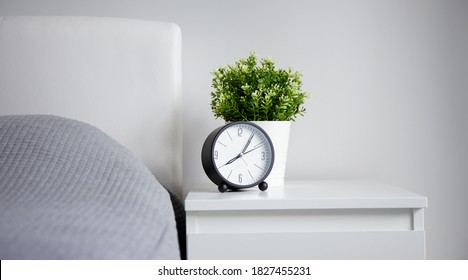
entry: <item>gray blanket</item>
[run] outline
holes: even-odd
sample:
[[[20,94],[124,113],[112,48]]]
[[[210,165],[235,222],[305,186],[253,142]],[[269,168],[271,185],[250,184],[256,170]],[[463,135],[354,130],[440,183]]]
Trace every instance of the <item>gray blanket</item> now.
[[[179,254],[174,214],[168,193],[158,182],[142,163],[125,148],[94,127],[80,122],[58,117],[57,116],[0,116],[0,259],[178,259]]]

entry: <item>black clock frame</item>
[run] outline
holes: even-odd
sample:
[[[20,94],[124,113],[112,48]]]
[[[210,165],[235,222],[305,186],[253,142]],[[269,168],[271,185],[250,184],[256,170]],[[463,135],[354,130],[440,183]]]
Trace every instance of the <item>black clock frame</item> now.
[[[251,122],[243,121],[236,122],[232,122],[225,125],[217,128],[209,134],[204,143],[202,149],[201,158],[203,167],[205,172],[212,182],[217,185],[220,192],[224,192],[230,189],[234,190],[239,189],[249,188],[257,185],[261,191],[265,191],[268,187],[268,184],[264,181],[269,175],[274,164],[275,156],[274,147],[272,142],[270,138],[266,132],[259,126]],[[244,124],[252,126],[259,130],[262,134],[263,133],[271,148],[271,163],[267,171],[261,179],[256,182],[252,184],[246,185],[239,185],[224,181],[223,176],[219,173],[214,161],[214,147],[217,140],[219,136],[223,131],[232,126],[238,125],[240,124]]]

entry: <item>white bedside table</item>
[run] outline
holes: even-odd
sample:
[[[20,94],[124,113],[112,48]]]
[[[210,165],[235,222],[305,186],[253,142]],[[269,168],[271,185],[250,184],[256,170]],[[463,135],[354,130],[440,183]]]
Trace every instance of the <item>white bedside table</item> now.
[[[293,181],[286,183],[285,188],[271,188],[264,192],[254,188],[236,192],[219,193],[214,185],[205,188],[193,189],[186,198],[185,205],[187,216],[187,249],[188,259],[425,259],[424,209],[427,205],[427,198],[411,192],[372,181]]]

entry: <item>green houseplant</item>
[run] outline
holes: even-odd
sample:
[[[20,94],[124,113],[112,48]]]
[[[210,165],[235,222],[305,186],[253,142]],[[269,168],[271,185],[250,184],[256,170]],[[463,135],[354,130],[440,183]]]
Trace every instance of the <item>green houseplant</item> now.
[[[258,60],[255,53],[251,53],[247,58],[240,59],[232,65],[218,68],[212,73],[213,77],[212,86],[214,90],[211,94],[211,107],[216,118],[222,118],[226,121],[294,121],[297,116],[305,114],[305,108],[303,105],[307,95],[302,89],[301,73],[290,69],[281,69],[276,67],[272,58],[265,58]]]
[[[250,121],[254,122],[263,128],[271,138],[275,151],[275,161],[272,171],[267,179],[269,186],[284,186],[284,179],[291,121],[304,114],[306,110],[304,104],[307,94],[302,88],[302,74],[290,68],[286,69],[276,68],[273,58],[263,58],[259,60],[254,52],[247,57],[239,60],[233,64],[218,68],[212,72],[213,77],[212,84],[213,90],[211,94],[211,108],[216,118],[223,118],[226,122],[243,121]]]

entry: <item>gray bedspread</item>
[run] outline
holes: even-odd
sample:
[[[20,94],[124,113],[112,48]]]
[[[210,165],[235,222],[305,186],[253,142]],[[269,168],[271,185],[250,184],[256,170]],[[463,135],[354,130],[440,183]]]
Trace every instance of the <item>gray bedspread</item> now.
[[[101,131],[90,125],[61,117],[38,115],[34,116],[0,116],[0,259],[179,259],[179,252],[174,214],[168,193],[158,182],[143,164],[126,149]]]

